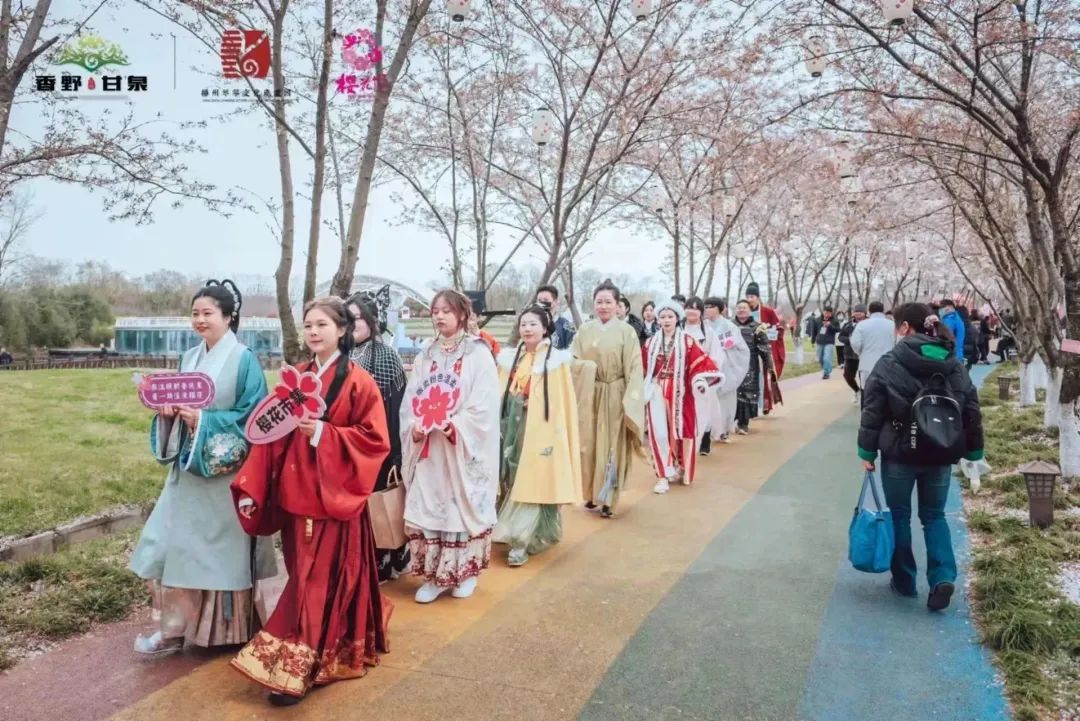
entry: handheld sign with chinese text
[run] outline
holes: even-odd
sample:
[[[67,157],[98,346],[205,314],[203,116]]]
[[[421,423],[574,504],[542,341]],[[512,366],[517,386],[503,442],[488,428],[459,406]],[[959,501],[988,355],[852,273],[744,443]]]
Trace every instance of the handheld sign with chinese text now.
[[[445,428],[449,422],[449,417],[456,408],[461,396],[461,380],[458,372],[460,364],[460,360],[453,370],[440,370],[434,363],[427,378],[419,384],[411,401],[413,412],[422,431],[427,432]]]
[[[213,379],[201,372],[178,372],[176,373],[157,373],[146,375],[135,374],[132,379],[137,383],[139,400],[148,408],[156,410],[169,406],[184,406],[200,409],[210,407],[216,394]]]
[[[281,381],[273,390],[256,408],[249,418],[245,427],[245,437],[253,444],[268,444],[289,434],[302,422],[321,418],[326,409],[325,400],[321,397],[322,383],[318,376],[310,372],[301,373],[294,368],[286,365],[281,369]]]

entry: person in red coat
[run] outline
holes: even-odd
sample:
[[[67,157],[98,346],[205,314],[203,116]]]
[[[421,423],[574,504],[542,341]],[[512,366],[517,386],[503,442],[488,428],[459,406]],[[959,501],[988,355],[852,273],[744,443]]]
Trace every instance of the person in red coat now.
[[[658,305],[657,314],[660,330],[648,339],[642,350],[645,378],[646,418],[649,434],[649,448],[658,480],[653,491],[659,494],[668,492],[671,482],[680,482],[688,486],[695,480],[697,452],[706,424],[698,420],[700,415],[705,420],[709,412],[708,396],[710,384],[723,383],[723,375],[702,347],[678,326],[683,314],[683,309],[671,300]]]
[[[745,295],[755,320],[769,327],[768,336],[773,359],[774,375],[766,374],[763,378],[764,387],[761,396],[764,414],[768,414],[776,403],[782,403],[778,383],[781,378],[786,358],[786,351],[784,334],[785,330],[782,318],[776,310],[763,304],[761,300],[759,285],[755,282],[749,282]]]
[[[255,445],[231,486],[241,525],[250,535],[271,535],[279,530],[289,580],[268,622],[230,663],[234,668],[271,691],[270,703],[280,706],[297,704],[311,687],[363,676],[388,649],[387,626],[393,606],[379,591],[374,539],[367,504],[390,446],[383,401],[373,378],[349,360],[353,319],[339,298],[314,299],[305,307],[303,335],[315,359],[295,370],[286,369],[281,376],[303,390],[304,380],[298,375],[309,371],[319,376],[327,410],[321,420],[306,420],[286,436],[268,444]]]

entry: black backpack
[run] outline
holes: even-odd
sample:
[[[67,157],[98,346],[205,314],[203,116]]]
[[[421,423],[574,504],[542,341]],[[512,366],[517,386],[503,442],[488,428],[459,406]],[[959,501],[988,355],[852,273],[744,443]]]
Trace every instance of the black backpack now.
[[[910,407],[910,421],[904,443],[920,464],[932,465],[953,464],[966,452],[961,404],[951,392],[944,375],[936,372],[920,389]]]

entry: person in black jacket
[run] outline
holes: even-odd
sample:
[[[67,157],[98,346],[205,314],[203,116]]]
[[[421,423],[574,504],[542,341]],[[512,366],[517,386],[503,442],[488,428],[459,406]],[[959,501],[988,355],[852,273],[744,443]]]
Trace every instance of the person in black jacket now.
[[[829,379],[831,374],[833,355],[839,326],[833,317],[833,309],[829,306],[825,306],[820,318],[813,318],[808,329],[810,336],[815,343],[818,361],[822,369],[824,379]]]
[[[950,534],[944,511],[951,480],[951,465],[963,457],[973,461],[983,458],[983,432],[978,396],[965,368],[951,351],[951,335],[925,304],[904,304],[895,310],[894,321],[902,338],[875,366],[864,387],[861,421],[858,436],[858,453],[867,471],[873,471],[879,452],[881,456],[881,479],[895,529],[895,549],[891,565],[893,590],[902,596],[916,596],[917,567],[912,550],[911,519],[911,497],[913,488],[918,488],[918,514],[923,526],[927,550],[927,577],[931,591],[927,603],[930,610],[942,610],[949,605],[957,574]],[[954,458],[930,457],[931,451],[911,448],[908,429],[912,421],[912,404],[925,385],[940,374],[950,395],[961,408],[965,451]]]
[[[851,337],[854,332],[855,325],[866,318],[866,307],[860,304],[855,306],[852,311],[851,319],[842,326],[837,336],[838,348],[841,344],[844,349],[843,378],[854,393],[853,404],[858,404],[860,395],[860,388],[858,384],[859,357],[851,345]]]
[[[639,339],[639,344],[643,345],[648,338],[644,325],[641,320],[632,314],[630,300],[624,296],[619,296],[616,312],[617,317],[631,325]]]
[[[979,364],[988,364],[989,346],[992,335],[990,323],[988,314],[977,312],[972,315],[978,318],[979,328]]]

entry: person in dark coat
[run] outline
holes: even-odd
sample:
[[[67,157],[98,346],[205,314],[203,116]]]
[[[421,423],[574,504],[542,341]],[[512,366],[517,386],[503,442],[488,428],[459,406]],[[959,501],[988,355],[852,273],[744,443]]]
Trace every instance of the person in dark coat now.
[[[984,364],[988,363],[989,349],[990,341],[993,336],[989,315],[976,311],[972,316],[978,319],[979,327],[979,363]]]
[[[624,296],[619,296],[616,314],[618,318],[629,324],[634,330],[638,338],[642,346],[648,338],[643,322],[631,312],[631,307],[629,299]]]
[[[867,471],[874,471],[879,453],[881,457],[881,481],[892,516],[896,542],[891,566],[893,591],[908,598],[916,595],[917,565],[912,551],[911,502],[913,488],[918,490],[918,514],[923,526],[927,552],[927,579],[931,590],[926,604],[932,611],[947,608],[955,587],[957,571],[945,509],[952,478],[952,465],[963,458],[974,462],[983,458],[983,431],[978,394],[962,362],[952,353],[952,336],[926,305],[913,303],[900,306],[894,313],[900,341],[877,362],[863,389],[862,413],[858,435],[858,453]],[[963,451],[950,458],[936,448],[913,448],[908,429],[913,423],[912,404],[930,382],[936,382],[939,375],[950,397],[958,404],[963,430]]]
[[[773,371],[773,357],[765,325],[754,319],[749,301],[742,299],[736,305],[735,322],[750,351],[750,362],[746,375],[737,389],[736,422],[736,433],[742,435],[748,434],[750,420],[758,416],[759,400],[761,392],[761,379],[764,375]]]
[[[840,327],[833,317],[833,307],[827,306],[823,308],[821,316],[813,318],[808,330],[810,336],[815,343],[817,358],[822,369],[824,379],[830,379],[832,368],[832,361],[836,339]]]
[[[854,393],[853,404],[859,403],[860,388],[858,384],[859,356],[851,344],[851,338],[857,324],[866,318],[866,307],[860,304],[855,306],[852,311],[851,319],[843,324],[837,336],[838,347],[842,346],[844,350],[843,377]]]

